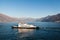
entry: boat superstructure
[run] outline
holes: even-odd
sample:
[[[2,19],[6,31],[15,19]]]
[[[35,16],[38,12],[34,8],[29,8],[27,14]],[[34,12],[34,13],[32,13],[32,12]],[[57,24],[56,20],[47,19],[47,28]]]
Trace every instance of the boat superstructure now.
[[[18,26],[14,26],[11,28],[15,28],[26,29],[33,29],[40,28],[33,25],[27,24],[26,23],[24,24],[18,23]]]

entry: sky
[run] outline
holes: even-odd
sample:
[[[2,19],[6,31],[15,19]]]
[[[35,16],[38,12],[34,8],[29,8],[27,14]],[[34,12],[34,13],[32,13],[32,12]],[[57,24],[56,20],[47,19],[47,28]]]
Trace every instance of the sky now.
[[[1,13],[14,17],[26,17],[39,18],[44,17],[50,15],[54,15],[58,13],[60,13],[60,0],[0,0],[0,13]]]

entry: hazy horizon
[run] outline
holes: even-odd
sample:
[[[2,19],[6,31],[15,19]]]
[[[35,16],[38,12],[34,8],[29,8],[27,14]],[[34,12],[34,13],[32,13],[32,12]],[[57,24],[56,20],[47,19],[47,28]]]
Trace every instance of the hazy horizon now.
[[[60,0],[0,0],[0,10],[1,8],[0,13],[1,13],[14,17],[26,17],[29,18],[27,17],[35,18],[39,18],[44,17],[49,15],[53,15],[59,13],[60,13]]]

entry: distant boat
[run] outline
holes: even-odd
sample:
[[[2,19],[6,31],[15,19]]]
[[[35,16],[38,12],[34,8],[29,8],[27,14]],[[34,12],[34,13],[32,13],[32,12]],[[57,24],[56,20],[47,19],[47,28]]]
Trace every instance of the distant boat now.
[[[33,25],[25,24],[23,24],[20,23],[16,26],[12,26],[12,28],[16,28],[25,29],[38,29],[40,28]]]

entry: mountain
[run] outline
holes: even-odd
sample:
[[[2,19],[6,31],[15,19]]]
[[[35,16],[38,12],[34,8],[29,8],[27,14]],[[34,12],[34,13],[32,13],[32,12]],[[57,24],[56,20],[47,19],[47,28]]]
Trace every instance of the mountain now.
[[[35,18],[19,18],[18,21],[23,22],[34,22],[35,20]]]
[[[24,22],[22,23],[27,22],[60,22],[60,13],[56,14],[57,15],[48,16],[41,18],[35,18],[37,19],[33,18],[15,18],[8,16],[4,14],[1,14],[0,12],[0,22]]]
[[[0,14],[0,22],[32,22],[36,19],[32,18],[14,18],[1,13]]]
[[[36,20],[36,21],[41,22],[60,22],[60,13],[58,13],[58,14],[50,16],[49,16],[42,18]]]
[[[0,14],[0,22],[15,22],[16,20],[17,19],[12,17],[2,14]]]

